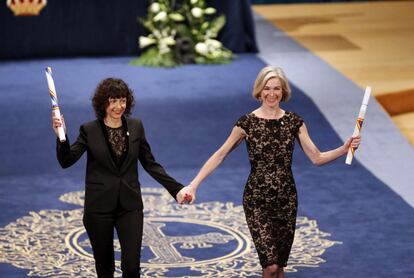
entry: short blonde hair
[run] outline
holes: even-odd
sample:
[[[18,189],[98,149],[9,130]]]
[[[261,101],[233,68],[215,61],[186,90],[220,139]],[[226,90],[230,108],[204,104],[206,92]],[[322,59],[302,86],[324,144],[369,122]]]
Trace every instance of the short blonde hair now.
[[[282,69],[278,67],[265,66],[259,73],[255,81],[252,94],[255,99],[260,100],[260,95],[264,87],[269,80],[273,78],[277,78],[280,80],[282,87],[282,97],[281,101],[286,102],[288,101],[291,96],[291,89],[289,85],[288,81]]]

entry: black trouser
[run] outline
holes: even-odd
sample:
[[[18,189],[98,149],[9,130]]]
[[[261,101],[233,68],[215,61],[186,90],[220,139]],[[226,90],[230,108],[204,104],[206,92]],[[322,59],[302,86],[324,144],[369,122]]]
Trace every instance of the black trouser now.
[[[106,213],[84,213],[83,222],[92,246],[95,262],[96,271],[99,278],[113,278],[115,267],[115,261],[113,244],[114,232],[115,227],[121,247],[121,267],[124,278],[133,278],[140,277],[140,257],[142,240],[143,224],[143,211],[128,211],[118,206],[117,211]]]

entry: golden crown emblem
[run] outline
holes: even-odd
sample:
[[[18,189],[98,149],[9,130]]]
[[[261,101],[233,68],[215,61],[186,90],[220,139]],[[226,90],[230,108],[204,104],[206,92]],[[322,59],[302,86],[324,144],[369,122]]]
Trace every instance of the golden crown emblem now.
[[[13,12],[15,16],[35,16],[39,15],[40,11],[46,6],[47,2],[47,0],[7,0],[7,5]]]

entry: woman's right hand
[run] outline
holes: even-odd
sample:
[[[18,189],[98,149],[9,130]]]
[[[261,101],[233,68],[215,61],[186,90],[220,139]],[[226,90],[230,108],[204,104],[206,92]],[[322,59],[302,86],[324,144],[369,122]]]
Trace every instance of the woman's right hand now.
[[[57,137],[58,135],[59,137],[58,132],[58,128],[62,126],[63,126],[65,134],[66,134],[66,127],[64,119],[63,114],[61,114],[61,118],[59,120],[58,116],[57,118],[54,111],[52,111],[52,127]]]
[[[191,185],[186,186],[180,190],[180,191],[177,195],[177,202],[180,204],[193,204],[196,198],[196,188],[190,184]]]

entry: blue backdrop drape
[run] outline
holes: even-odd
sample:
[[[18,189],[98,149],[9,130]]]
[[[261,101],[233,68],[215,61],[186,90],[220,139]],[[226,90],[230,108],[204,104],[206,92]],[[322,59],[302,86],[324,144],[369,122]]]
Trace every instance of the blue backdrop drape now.
[[[42,57],[115,55],[139,55],[138,37],[146,33],[145,29],[137,22],[137,18],[145,16],[149,0],[91,0],[87,1],[81,0],[54,0],[48,2],[46,7],[42,10],[39,16],[15,17],[4,1],[0,8],[0,59],[8,59]],[[220,14],[225,14],[227,18],[227,24],[220,34],[220,39],[226,47],[235,52],[256,52],[257,48],[254,35],[254,29],[249,0],[231,1],[223,1],[216,0],[207,2],[209,6],[216,7]]]

